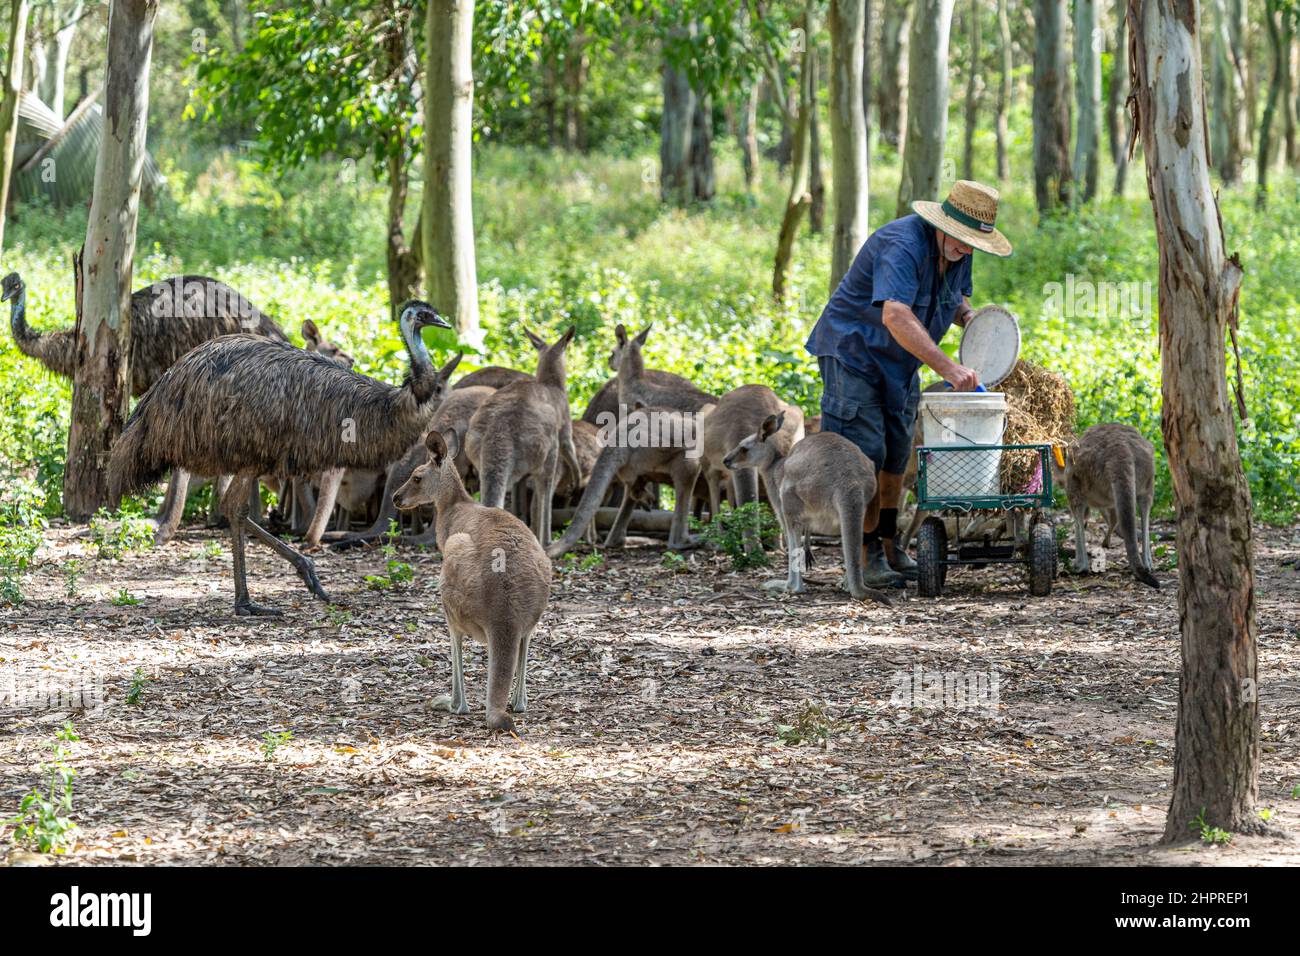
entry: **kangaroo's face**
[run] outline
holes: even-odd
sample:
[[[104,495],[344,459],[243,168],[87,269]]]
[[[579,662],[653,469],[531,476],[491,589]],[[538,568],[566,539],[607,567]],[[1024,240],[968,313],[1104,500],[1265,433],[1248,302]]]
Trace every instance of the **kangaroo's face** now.
[[[631,347],[638,350],[643,347],[651,327],[650,324],[634,337],[630,337],[625,327],[621,323],[616,326],[615,333],[616,343],[610,355],[608,366],[611,371],[618,372],[624,356]]]
[[[426,436],[425,443],[428,459],[424,464],[416,468],[406,483],[393,494],[394,505],[400,510],[409,510],[423,505],[435,503],[442,488],[446,485],[460,482],[455,467],[455,458],[459,448],[459,439],[453,430],[445,436],[431,429]]]
[[[336,364],[344,368],[351,368],[355,361],[354,357],[348,353],[337,343],[324,337],[312,320],[305,320],[301,329],[305,344],[305,350],[319,354]]]
[[[765,468],[778,453],[768,440],[779,432],[784,423],[785,411],[766,417],[757,432],[744,438],[723,460],[724,466],[732,470],[743,468]]]

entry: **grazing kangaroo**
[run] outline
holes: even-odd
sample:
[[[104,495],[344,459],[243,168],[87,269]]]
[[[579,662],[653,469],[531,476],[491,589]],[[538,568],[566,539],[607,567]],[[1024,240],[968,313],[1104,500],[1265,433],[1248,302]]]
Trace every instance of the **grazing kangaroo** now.
[[[463,376],[452,386],[452,390],[474,387],[488,387],[494,389],[499,389],[516,381],[533,380],[533,375],[517,370],[499,366],[488,366],[470,372]]]
[[[571,549],[583,535],[593,519],[612,481],[617,477],[624,487],[619,511],[605,541],[605,548],[619,548],[624,544],[628,524],[643,485],[650,481],[671,482],[674,489],[675,507],[667,545],[671,550],[684,550],[697,542],[687,533],[691,495],[700,471],[700,457],[691,450],[698,450],[698,438],[694,433],[696,419],[689,413],[674,409],[648,408],[639,404],[613,428],[609,422],[602,423],[602,439],[604,447],[596,461],[572,520],[562,537],[548,546],[548,554],[554,557]]]
[[[464,489],[456,463],[460,440],[454,432],[443,435],[431,429],[425,440],[428,459],[394,495],[394,504],[403,511],[431,503],[437,511],[436,531],[443,557],[439,589],[451,639],[452,693],[434,703],[456,714],[468,713],[463,677],[462,642],[467,636],[486,644],[488,657],[487,726],[514,733],[516,728],[507,708],[519,714],[527,707],[526,671],[529,644],[548,602],[552,575],[552,564],[527,526],[507,512],[475,503]]]
[[[704,420],[703,471],[710,497],[710,515],[715,516],[719,513],[722,482],[730,482],[732,506],[738,506],[758,499],[757,474],[751,467],[732,472],[723,463],[724,457],[746,437],[755,433],[769,415],[786,412],[783,427],[781,454],[788,454],[793,444],[804,437],[803,410],[784,404],[768,386],[751,384],[738,387],[724,395]]]
[[[1108,516],[1110,527],[1117,527],[1124,543],[1131,572],[1138,582],[1158,589],[1159,583],[1152,573],[1150,542],[1150,515],[1154,494],[1154,448],[1134,426],[1118,423],[1104,423],[1090,427],[1064,450],[1062,467],[1052,456],[1053,479],[1066,491],[1075,525],[1075,555],[1073,567],[1077,573],[1088,573],[1090,566],[1086,545],[1086,524],[1089,508],[1099,508]],[[1136,514],[1141,513],[1141,548],[1137,539]]]
[[[836,433],[820,432],[808,436],[783,453],[781,436],[785,412],[766,417],[757,432],[746,437],[723,460],[727,468],[757,468],[764,478],[771,502],[785,536],[788,559],[788,577],[783,587],[792,594],[804,591],[802,576],[810,535],[815,531],[829,534],[837,525],[841,536],[846,588],[855,599],[869,598],[887,605],[891,603],[884,594],[864,584],[861,543],[863,520],[876,488],[875,466],[851,441]]]
[[[507,491],[525,478],[532,478],[533,491],[532,527],[540,543],[549,542],[552,501],[560,464],[572,475],[579,473],[568,401],[564,353],[576,330],[572,325],[556,343],[550,345],[525,328],[525,333],[540,355],[536,379],[516,381],[488,396],[471,420],[464,445],[469,458],[479,475],[482,502],[489,507],[504,507]]]

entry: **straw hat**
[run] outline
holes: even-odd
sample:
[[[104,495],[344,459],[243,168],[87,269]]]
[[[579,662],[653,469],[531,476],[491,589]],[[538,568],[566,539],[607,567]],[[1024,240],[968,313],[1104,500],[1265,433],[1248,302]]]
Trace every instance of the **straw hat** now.
[[[912,209],[925,220],[947,235],[975,248],[999,257],[1008,257],[1012,251],[1010,243],[1001,232],[994,228],[1000,194],[995,189],[973,181],[959,180],[954,183],[948,197],[943,203],[916,201],[912,203]]]

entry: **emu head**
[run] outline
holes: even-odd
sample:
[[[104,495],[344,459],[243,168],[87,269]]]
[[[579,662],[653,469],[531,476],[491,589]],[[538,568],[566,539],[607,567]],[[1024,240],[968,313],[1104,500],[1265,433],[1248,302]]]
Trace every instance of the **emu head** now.
[[[18,273],[14,272],[5,276],[2,283],[2,294],[0,294],[0,301],[9,301],[24,291],[24,284]]]
[[[627,352],[629,348],[635,348],[637,352],[643,347],[653,323],[648,324],[643,330],[634,337],[630,337],[624,325],[620,323],[615,328],[616,345],[612,351],[608,363],[609,369],[618,373],[623,357]]]
[[[762,468],[770,464],[777,451],[768,440],[779,432],[784,423],[785,411],[776,414],[767,416],[757,432],[744,438],[736,447],[724,457],[723,464],[727,469],[750,468]]]
[[[348,353],[337,343],[324,337],[312,320],[308,319],[303,321],[301,329],[305,344],[305,350],[319,354],[344,368],[351,368],[355,362],[354,357]]]
[[[393,494],[393,503],[400,510],[410,510],[423,505],[434,503],[442,489],[452,482],[459,483],[459,476],[456,470],[455,459],[460,449],[460,442],[456,432],[452,429],[444,435],[431,429],[426,436],[425,445],[428,456],[427,461],[415,469],[408,480]]]

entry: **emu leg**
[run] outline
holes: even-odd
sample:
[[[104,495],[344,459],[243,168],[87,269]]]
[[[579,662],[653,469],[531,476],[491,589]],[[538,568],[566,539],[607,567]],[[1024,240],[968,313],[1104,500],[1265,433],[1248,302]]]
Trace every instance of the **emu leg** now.
[[[235,613],[240,616],[279,616],[281,612],[255,603],[249,597],[246,578],[245,547],[245,528],[252,523],[247,520],[248,493],[249,477],[241,476],[231,482],[230,493],[227,499],[230,504],[229,522],[232,542],[232,559],[235,587]]]
[[[228,520],[223,510],[223,504],[226,500],[229,489],[234,477],[228,474],[214,477],[211,502],[208,517],[207,526],[213,528],[228,527]]]
[[[292,565],[311,593],[325,603],[330,603],[330,597],[323,589],[316,574],[314,564],[308,556],[302,554],[261,527],[246,516],[242,516],[245,531],[269,547]]]
[[[191,473],[181,468],[175,468],[171,475],[164,500],[156,520],[155,545],[160,545],[168,541],[174,535],[182,520]]]

